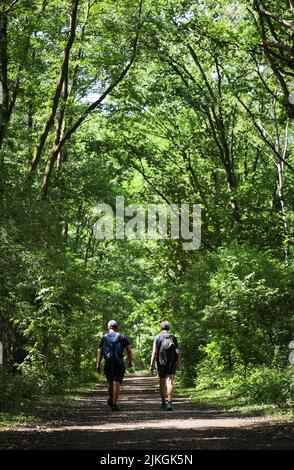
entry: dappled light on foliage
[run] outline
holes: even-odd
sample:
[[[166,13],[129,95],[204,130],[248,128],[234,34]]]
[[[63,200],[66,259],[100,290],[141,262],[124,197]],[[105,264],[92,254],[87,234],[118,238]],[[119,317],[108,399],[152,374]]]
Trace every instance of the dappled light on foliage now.
[[[257,1],[132,0],[4,1],[0,4],[0,218],[0,333],[4,351],[4,379],[0,386],[0,404],[5,407],[9,400],[56,394],[77,383],[92,379],[98,342],[109,319],[115,318],[134,347],[134,371],[148,367],[153,339],[161,320],[168,319],[180,343],[182,364],[179,381],[183,386],[206,388],[227,388],[232,394],[250,396],[253,401],[289,406],[294,402],[288,346],[294,332],[293,197],[294,168],[293,153],[293,1]],[[115,207],[116,196],[124,196],[127,204],[179,204],[200,204],[202,240],[199,250],[184,251],[181,239],[147,240],[97,240],[93,231],[96,204],[105,203]]]

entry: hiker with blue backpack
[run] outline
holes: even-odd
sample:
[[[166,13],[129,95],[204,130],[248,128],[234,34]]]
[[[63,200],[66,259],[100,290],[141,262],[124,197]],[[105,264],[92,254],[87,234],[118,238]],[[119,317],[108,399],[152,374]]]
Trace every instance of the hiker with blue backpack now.
[[[169,333],[170,325],[168,321],[163,321],[160,325],[160,333],[156,335],[153,341],[153,348],[149,370],[151,373],[154,369],[155,362],[159,378],[160,394],[162,403],[160,408],[165,411],[172,411],[173,387],[173,381],[177,370],[179,370],[179,350],[177,338],[173,335]],[[166,394],[168,400],[166,403]]]
[[[118,326],[116,320],[110,320],[108,323],[108,333],[103,336],[100,342],[98,352],[96,369],[98,373],[101,373],[101,363],[103,356],[105,360],[104,373],[107,380],[109,397],[107,402],[113,411],[119,411],[117,404],[120,392],[120,387],[123,381],[125,371],[124,360],[124,349],[126,349],[128,357],[128,367],[132,368],[132,352],[129,340],[122,334],[118,330]]]

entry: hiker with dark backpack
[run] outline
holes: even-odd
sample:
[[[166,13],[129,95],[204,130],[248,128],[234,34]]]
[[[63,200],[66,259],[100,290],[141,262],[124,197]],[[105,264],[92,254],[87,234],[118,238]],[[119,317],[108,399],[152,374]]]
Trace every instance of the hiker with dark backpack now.
[[[123,355],[124,355],[124,349],[126,349],[128,357],[128,367],[132,368],[132,353],[129,340],[122,334],[118,332],[117,322],[111,319],[108,323],[108,333],[103,336],[100,342],[98,352],[96,369],[99,374],[101,371],[101,363],[103,356],[105,361],[104,374],[107,380],[109,397],[107,402],[113,411],[119,411],[117,404],[120,392],[120,387],[123,381],[125,370]]]
[[[173,335],[169,333],[170,325],[168,321],[163,321],[160,325],[160,333],[154,337],[153,348],[149,371],[153,372],[155,361],[159,378],[160,394],[162,402],[161,406],[161,410],[172,411],[173,387],[173,380],[177,370],[179,370],[179,350],[177,338]],[[167,395],[168,400],[166,403],[166,396]]]

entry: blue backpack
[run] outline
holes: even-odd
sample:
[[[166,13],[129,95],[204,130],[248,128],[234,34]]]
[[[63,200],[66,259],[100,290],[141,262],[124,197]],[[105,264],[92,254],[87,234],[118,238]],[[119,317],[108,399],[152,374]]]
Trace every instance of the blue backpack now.
[[[113,337],[113,335],[106,334],[104,337],[103,348],[103,353],[104,357],[107,362],[117,362],[122,363],[123,361],[123,354],[122,345],[120,341],[119,341],[121,337],[120,333],[116,333]]]

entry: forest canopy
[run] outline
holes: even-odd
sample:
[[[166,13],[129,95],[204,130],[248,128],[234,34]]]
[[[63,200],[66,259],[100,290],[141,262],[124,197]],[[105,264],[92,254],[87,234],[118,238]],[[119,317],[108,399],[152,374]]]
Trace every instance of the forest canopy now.
[[[0,244],[0,330],[6,374],[21,383],[27,394],[55,392],[71,380],[81,380],[94,368],[97,344],[108,320],[115,317],[135,347],[136,368],[146,367],[154,336],[161,320],[168,319],[180,341],[182,354],[181,382],[209,386],[236,385],[236,377],[252,391],[260,375],[259,383],[289,384],[288,344],[293,338],[294,315],[293,212],[294,162],[293,158],[294,76],[293,58],[294,0],[237,0],[2,0],[0,6],[0,183],[1,205]],[[199,250],[183,251],[181,240],[96,240],[93,230],[95,215],[93,210],[98,203],[115,204],[117,196],[124,196],[126,204],[200,204],[202,241]]]

